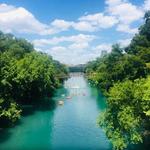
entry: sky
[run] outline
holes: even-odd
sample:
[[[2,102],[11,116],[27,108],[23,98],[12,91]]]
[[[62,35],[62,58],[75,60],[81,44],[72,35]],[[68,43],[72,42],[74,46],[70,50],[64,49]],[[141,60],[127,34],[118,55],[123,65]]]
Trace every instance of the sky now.
[[[31,42],[34,46],[37,51],[41,51],[50,55],[55,59],[61,62],[69,65],[73,65],[82,64],[95,59],[104,51],[110,52],[112,44],[119,43],[123,47],[128,45],[135,34],[138,33],[138,27],[143,24],[144,20],[143,19],[144,13],[148,10],[150,10],[150,0],[0,0],[0,30],[6,33],[11,33],[18,37],[24,38]]]

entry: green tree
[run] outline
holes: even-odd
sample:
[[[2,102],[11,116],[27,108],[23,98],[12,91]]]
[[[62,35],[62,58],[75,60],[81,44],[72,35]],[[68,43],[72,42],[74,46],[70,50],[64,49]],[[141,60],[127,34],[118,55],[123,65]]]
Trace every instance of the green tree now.
[[[7,101],[2,98],[0,98],[0,124],[1,122],[0,127],[6,127],[8,125],[12,122],[13,122],[17,121],[20,117],[21,111],[18,106],[15,102],[11,102],[11,100],[7,100]]]
[[[144,80],[144,79],[133,81],[128,80],[122,83],[116,83],[110,90],[108,96],[109,96],[107,102],[107,110],[102,114],[100,116],[98,120],[98,124],[105,130],[107,136],[112,142],[115,149],[120,150],[121,150],[125,148],[130,144],[136,144],[143,141],[145,137],[145,132],[149,130],[150,116],[149,117],[150,105],[150,96],[149,92],[150,82],[150,77],[148,77],[148,78]]]
[[[125,48],[121,48],[117,45],[112,46],[112,51],[106,55],[97,59],[96,61],[89,62],[86,67],[86,72],[88,79],[100,87],[102,91],[107,97],[107,108],[105,112],[99,117],[98,123],[100,127],[104,128],[107,136],[112,142],[115,149],[121,150],[126,148],[130,144],[135,144],[146,141],[145,138],[150,136],[150,130],[149,126],[150,122],[150,77],[148,76],[150,73],[150,18],[150,10],[145,15],[145,23],[139,29],[139,33],[134,36],[129,45]]]
[[[46,54],[39,52],[35,51],[32,44],[23,39],[17,38],[10,34],[4,34],[0,32],[0,73],[0,99],[1,97],[0,104],[0,126],[3,124],[7,125],[10,122],[15,122],[20,116],[21,111],[18,106],[24,104],[32,104],[38,103],[41,96],[51,96],[56,88],[59,87],[64,79],[61,78],[61,76],[67,76],[68,72],[66,66],[52,59],[52,57]]]

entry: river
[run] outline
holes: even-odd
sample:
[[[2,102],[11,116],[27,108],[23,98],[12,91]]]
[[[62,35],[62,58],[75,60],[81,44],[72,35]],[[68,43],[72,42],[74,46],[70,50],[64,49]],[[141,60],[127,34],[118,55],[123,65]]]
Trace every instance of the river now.
[[[101,93],[94,87],[92,87],[84,77],[83,75],[73,75],[65,82],[63,87],[57,90],[53,98],[52,98],[57,104],[59,100],[64,101],[64,105],[57,105],[54,107],[49,107],[45,109],[40,107],[42,109],[35,109],[30,107],[27,109],[28,113],[23,115],[20,120],[18,124],[13,127],[3,131],[0,136],[0,150],[25,150],[44,149],[61,150],[88,149],[93,150],[97,149],[102,150],[111,150],[112,148],[110,143],[106,137],[102,129],[98,128],[96,124],[97,115],[102,112],[106,107],[105,103],[105,99]]]

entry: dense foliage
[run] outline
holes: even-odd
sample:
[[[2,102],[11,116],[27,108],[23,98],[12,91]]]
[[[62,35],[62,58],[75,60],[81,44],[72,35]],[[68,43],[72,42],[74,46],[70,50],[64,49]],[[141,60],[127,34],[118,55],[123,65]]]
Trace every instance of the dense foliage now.
[[[31,44],[25,40],[17,38],[10,34],[4,34],[0,31],[0,66],[1,70],[0,77],[0,125],[5,124],[5,125],[9,122],[15,122],[20,116],[21,110],[18,105],[25,104],[34,104],[40,96],[51,96],[56,88],[61,85],[62,79],[59,75],[66,77],[68,73],[66,67],[58,62],[52,59],[52,57],[40,52],[36,52]]]
[[[150,128],[149,129],[150,119],[149,121],[150,113],[150,82],[150,76],[146,79],[132,81],[130,80],[125,81],[122,83],[120,82],[115,84],[109,91],[108,98],[107,103],[108,101],[108,107],[106,111],[105,111],[103,115],[100,115],[99,121],[99,125],[105,129],[107,135],[111,140],[113,144],[116,149],[122,149],[126,148],[128,143],[136,144],[139,142],[143,142],[144,138],[145,135],[149,132]]]
[[[150,122],[150,69],[150,10],[145,15],[145,24],[139,28],[139,33],[135,35],[131,42],[129,46],[125,48],[120,48],[119,44],[113,45],[111,53],[106,54],[102,56],[96,60],[88,63],[86,67],[86,73],[89,80],[101,88],[101,89],[107,97],[107,108],[105,112],[98,117],[98,123],[105,131],[107,136],[112,142],[114,149],[121,150],[125,148],[130,144],[144,143],[146,138],[150,137],[150,130],[149,126]]]
[[[85,64],[78,64],[80,65],[70,66],[69,67],[69,72],[84,72],[85,68]]]

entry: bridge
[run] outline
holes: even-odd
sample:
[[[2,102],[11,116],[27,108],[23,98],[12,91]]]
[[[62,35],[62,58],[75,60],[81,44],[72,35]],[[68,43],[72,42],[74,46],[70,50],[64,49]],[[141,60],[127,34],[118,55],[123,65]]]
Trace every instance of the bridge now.
[[[82,72],[70,72],[69,75],[63,75],[65,76],[59,75],[55,76],[58,77],[60,79],[67,79],[68,77],[77,76],[82,76],[86,74]]]

